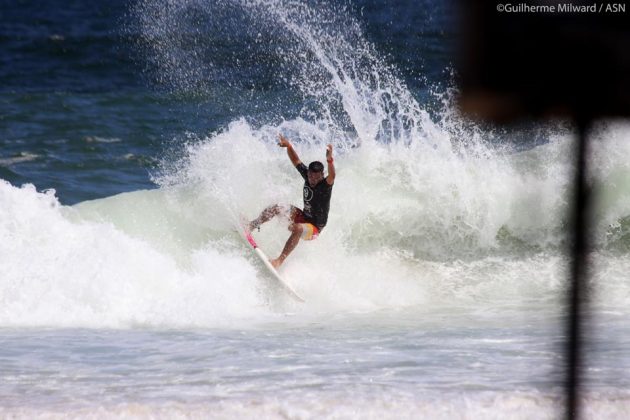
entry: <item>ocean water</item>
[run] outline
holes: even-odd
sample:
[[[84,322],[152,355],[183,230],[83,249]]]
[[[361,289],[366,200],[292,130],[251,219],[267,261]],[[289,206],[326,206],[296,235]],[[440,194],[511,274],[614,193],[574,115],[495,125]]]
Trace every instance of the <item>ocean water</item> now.
[[[458,115],[452,65],[458,32],[453,4],[429,0],[413,2],[338,1],[143,0],[139,1],[2,2],[0,38],[0,418],[275,418],[554,419],[562,416],[563,398],[568,222],[575,140],[570,124],[561,121],[504,129],[478,125]],[[595,219],[582,404],[585,419],[624,419],[630,417],[630,150],[628,120],[601,121],[592,132],[589,182],[596,188]],[[241,214],[252,219],[270,203],[301,204],[301,179],[276,141],[279,132],[290,138],[303,161],[323,160],[326,143],[334,144],[337,173],[328,225],[318,240],[298,245],[280,271],[307,302],[298,304],[279,290],[234,229]],[[287,239],[286,222],[274,219],[254,235],[263,249],[275,257]]]

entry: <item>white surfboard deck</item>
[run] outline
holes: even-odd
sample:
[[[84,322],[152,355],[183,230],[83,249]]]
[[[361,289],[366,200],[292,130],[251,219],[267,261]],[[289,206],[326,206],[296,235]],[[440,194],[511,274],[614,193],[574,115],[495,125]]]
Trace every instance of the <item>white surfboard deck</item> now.
[[[272,265],[269,260],[267,256],[260,248],[255,241],[250,231],[245,223],[241,223],[241,228],[245,239],[254,250],[254,253],[258,256],[265,266],[269,272],[270,272],[277,282],[291,297],[300,302],[305,302],[303,298],[299,296],[291,286],[282,278],[278,272]]]

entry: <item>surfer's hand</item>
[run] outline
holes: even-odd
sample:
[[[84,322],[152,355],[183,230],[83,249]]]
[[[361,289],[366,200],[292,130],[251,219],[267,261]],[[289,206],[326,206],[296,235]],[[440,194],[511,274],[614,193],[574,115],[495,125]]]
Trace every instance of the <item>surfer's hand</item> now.
[[[291,143],[281,134],[279,134],[279,140],[278,145],[281,147],[287,147],[291,146]]]
[[[333,148],[332,144],[328,144],[326,148],[326,157],[327,159],[331,159],[332,157],[332,152]]]

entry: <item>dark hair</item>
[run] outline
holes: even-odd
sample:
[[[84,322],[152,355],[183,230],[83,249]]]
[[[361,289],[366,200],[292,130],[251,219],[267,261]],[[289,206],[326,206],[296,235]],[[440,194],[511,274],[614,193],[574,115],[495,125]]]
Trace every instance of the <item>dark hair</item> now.
[[[324,166],[321,162],[317,161],[314,161],[310,163],[308,167],[308,170],[312,172],[321,172],[324,170]]]

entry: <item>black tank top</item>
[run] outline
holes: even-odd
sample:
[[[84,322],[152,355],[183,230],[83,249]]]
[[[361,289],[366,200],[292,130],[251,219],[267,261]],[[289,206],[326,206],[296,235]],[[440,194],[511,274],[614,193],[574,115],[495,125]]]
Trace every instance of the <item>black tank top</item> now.
[[[308,170],[305,164],[301,163],[295,167],[304,179],[305,181],[303,189],[304,207],[303,212],[307,220],[316,226],[321,230],[326,225],[328,216],[331,196],[333,186],[328,184],[325,178],[313,187],[309,185],[307,176]]]

